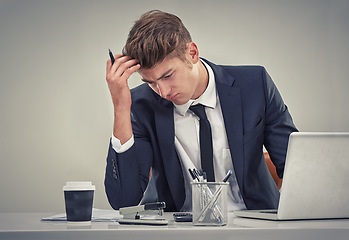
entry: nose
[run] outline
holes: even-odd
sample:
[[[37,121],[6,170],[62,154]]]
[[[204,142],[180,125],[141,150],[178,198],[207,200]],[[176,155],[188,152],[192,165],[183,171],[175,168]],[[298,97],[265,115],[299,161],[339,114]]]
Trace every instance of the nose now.
[[[159,80],[158,84],[157,82],[157,87],[161,97],[165,98],[169,96],[171,89],[171,87],[163,81]]]

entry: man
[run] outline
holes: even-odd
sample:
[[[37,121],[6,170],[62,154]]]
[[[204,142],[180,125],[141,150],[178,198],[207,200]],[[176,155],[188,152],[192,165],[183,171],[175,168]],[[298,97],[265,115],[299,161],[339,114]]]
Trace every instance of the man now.
[[[219,66],[199,57],[198,47],[192,40],[189,33],[179,18],[173,15],[159,11],[150,11],[141,16],[130,31],[123,53],[115,56],[115,64],[108,60],[106,77],[114,106],[114,128],[107,159],[105,186],[109,202],[114,209],[146,202],[161,201],[166,202],[166,211],[191,211],[191,196],[189,168],[202,169],[200,150],[207,150],[199,145],[211,137],[200,138],[201,121],[191,106],[199,104],[204,105],[206,114],[211,126],[213,152],[211,163],[212,180],[221,181],[229,168],[235,172],[229,181],[228,202],[229,210],[244,209],[261,209],[276,208],[279,200],[279,192],[268,171],[263,155],[263,144],[268,151],[280,177],[282,177],[289,134],[297,130],[287,109],[276,87],[264,67],[252,66]],[[145,83],[130,91],[126,80],[137,70]]]

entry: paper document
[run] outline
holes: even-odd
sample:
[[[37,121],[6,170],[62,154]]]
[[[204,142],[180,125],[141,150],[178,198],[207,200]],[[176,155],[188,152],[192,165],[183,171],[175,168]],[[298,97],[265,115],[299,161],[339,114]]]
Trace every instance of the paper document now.
[[[113,210],[109,210],[92,208],[92,216],[91,221],[94,222],[108,222],[117,221],[123,217],[119,214],[119,211]],[[42,218],[41,221],[66,221],[66,214],[64,213],[60,214],[59,214],[48,217]]]

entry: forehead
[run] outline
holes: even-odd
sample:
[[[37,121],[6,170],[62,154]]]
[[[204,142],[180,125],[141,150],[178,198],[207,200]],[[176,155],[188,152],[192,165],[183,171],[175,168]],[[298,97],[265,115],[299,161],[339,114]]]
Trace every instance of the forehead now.
[[[154,81],[164,76],[163,75],[172,71],[180,67],[181,67],[182,62],[179,58],[175,57],[177,58],[166,58],[161,62],[157,64],[153,67],[148,69],[144,69],[142,68],[138,70],[138,72],[142,77],[144,79],[150,80]]]

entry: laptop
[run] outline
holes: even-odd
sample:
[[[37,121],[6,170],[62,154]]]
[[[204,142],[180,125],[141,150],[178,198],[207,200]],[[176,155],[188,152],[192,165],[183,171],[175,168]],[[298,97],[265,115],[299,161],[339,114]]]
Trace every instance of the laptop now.
[[[284,174],[278,209],[270,210],[244,210],[234,211],[235,216],[242,217],[273,220],[294,220],[317,219],[349,218],[349,132],[345,133],[328,132],[324,133],[316,132],[295,132],[290,135],[285,165]]]

